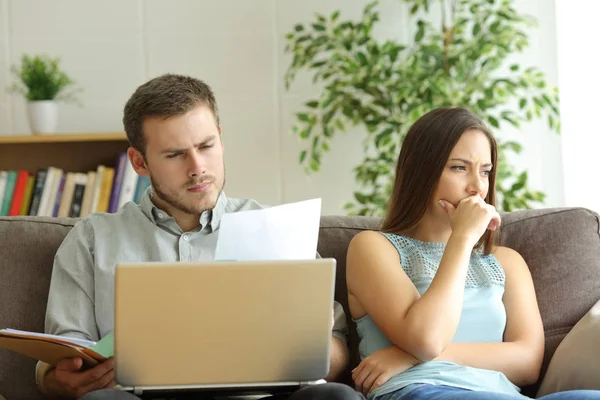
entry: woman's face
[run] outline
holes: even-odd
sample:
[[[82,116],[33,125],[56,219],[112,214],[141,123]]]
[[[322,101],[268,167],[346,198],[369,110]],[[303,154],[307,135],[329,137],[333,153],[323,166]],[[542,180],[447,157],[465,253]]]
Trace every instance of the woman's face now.
[[[491,161],[491,147],[490,142],[484,133],[478,130],[467,130],[463,134],[451,152],[438,182],[431,204],[439,209],[439,200],[444,200],[450,202],[456,207],[461,200],[472,195],[478,195],[485,200],[489,189],[489,177],[493,168]]]

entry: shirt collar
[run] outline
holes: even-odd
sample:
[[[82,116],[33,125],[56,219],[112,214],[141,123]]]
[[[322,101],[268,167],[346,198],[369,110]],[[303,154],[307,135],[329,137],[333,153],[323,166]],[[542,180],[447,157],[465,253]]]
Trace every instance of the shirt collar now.
[[[222,190],[213,209],[204,211],[200,216],[199,222],[203,230],[204,226],[209,226],[213,232],[219,228],[221,219],[225,213],[228,202],[228,198]],[[140,206],[142,211],[153,223],[158,224],[163,220],[170,217],[167,213],[156,206],[152,201],[152,187],[149,186],[140,200]]]

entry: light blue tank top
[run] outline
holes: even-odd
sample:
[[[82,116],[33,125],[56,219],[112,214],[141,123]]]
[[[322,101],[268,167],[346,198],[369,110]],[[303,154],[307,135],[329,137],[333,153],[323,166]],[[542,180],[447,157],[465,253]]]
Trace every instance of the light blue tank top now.
[[[502,298],[504,292],[505,276],[504,271],[493,255],[484,256],[482,252],[474,251],[471,256],[466,279],[462,314],[453,342],[502,342],[506,323],[506,314]],[[371,399],[400,389],[414,383],[452,386],[472,390],[480,390],[512,394],[519,394],[520,389],[509,381],[501,372],[463,366],[449,362],[439,361],[431,361],[416,366],[392,378],[386,383],[371,393]],[[399,252],[402,267],[421,295],[427,290],[439,266],[445,247],[445,243],[424,242],[401,235],[382,233]],[[393,345],[376,325],[369,316],[366,315],[356,321],[359,338],[359,351],[361,360],[378,350]]]

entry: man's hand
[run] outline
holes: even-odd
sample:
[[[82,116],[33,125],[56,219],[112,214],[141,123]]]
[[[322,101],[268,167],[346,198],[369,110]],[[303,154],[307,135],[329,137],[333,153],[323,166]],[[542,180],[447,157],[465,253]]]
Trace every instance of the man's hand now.
[[[363,393],[366,396],[373,390],[382,385],[394,376],[403,372],[418,364],[418,361],[412,356],[395,346],[392,346],[378,350],[363,360],[352,372],[352,377],[354,381],[356,390]]]
[[[84,372],[80,372],[83,362],[81,358],[72,358],[60,361],[55,368],[49,371],[45,376],[43,380],[43,384],[44,388],[48,393],[69,398],[78,398],[93,390],[115,387],[114,374],[114,360],[111,358],[104,362]]]

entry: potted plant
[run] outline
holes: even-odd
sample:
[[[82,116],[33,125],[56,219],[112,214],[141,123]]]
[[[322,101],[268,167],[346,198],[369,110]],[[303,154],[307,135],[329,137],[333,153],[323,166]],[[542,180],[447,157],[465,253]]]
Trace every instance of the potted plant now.
[[[319,171],[333,138],[351,127],[360,127],[366,136],[364,143],[364,158],[354,169],[355,179],[361,187],[354,194],[354,201],[345,206],[350,214],[382,216],[391,193],[397,154],[408,129],[417,118],[432,109],[442,106],[462,106],[472,110],[499,132],[508,124],[517,127],[528,121],[544,118],[552,131],[560,132],[558,89],[548,84],[543,73],[537,68],[510,62],[511,56],[526,51],[529,42],[526,30],[537,24],[535,20],[517,12],[511,0],[496,1],[492,0],[403,0],[409,7],[415,34],[411,41],[405,44],[394,39],[378,41],[373,32],[379,20],[378,1],[367,3],[360,20],[340,20],[340,10],[328,16],[318,14],[312,23],[298,24],[286,36],[286,52],[293,56],[285,77],[286,88],[290,86],[299,71],[312,72],[314,81],[322,87],[317,97],[309,99],[297,114],[293,132],[308,145],[299,153],[299,160],[309,173]],[[499,139],[499,167],[497,179],[500,208],[505,211],[529,208],[543,203],[546,194],[529,188],[527,171],[519,171],[510,161],[510,153],[519,154],[522,148],[518,142]],[[441,21],[433,15],[442,15]]]
[[[10,91],[23,94],[27,101],[27,111],[30,128],[34,134],[46,134],[56,132],[58,121],[58,107],[57,102],[62,101],[67,102],[76,100],[75,89],[70,90],[75,84],[68,75],[60,69],[60,58],[52,58],[46,55],[23,55],[20,65],[14,65],[11,70],[19,80],[10,87]]]

